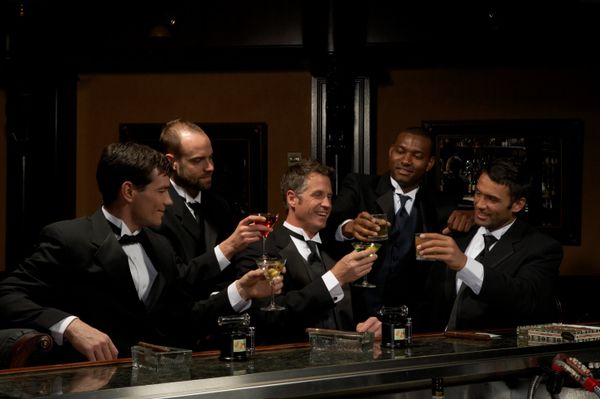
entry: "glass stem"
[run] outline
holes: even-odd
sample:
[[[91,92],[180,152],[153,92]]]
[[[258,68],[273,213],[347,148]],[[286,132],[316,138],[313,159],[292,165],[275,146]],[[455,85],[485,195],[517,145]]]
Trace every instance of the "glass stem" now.
[[[266,249],[265,247],[266,239],[263,235],[262,240],[262,253],[264,257],[266,254]]]
[[[270,281],[271,291],[271,307],[273,308],[275,307],[274,296],[274,289],[273,280]]]

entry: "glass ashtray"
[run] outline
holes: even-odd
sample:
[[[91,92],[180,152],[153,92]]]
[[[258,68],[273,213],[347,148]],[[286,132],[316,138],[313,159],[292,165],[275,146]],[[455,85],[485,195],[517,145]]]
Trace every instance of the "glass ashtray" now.
[[[139,344],[131,347],[133,367],[137,368],[148,369],[156,371],[166,371],[172,369],[189,369],[191,363],[192,351],[188,349],[184,349],[147,344],[141,345]]]
[[[321,351],[348,352],[368,352],[373,350],[374,336],[373,332],[362,332],[364,333],[335,330],[315,328],[309,328],[306,330],[309,335],[309,342],[312,350]]]

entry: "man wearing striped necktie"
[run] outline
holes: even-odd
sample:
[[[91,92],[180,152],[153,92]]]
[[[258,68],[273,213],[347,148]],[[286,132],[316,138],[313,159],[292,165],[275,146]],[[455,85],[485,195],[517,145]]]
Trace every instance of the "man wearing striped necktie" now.
[[[377,234],[378,227],[371,215],[384,212],[391,222],[389,240],[385,242],[378,252],[379,258],[369,276],[369,281],[375,284],[375,288],[353,288],[353,306],[356,318],[363,319],[375,316],[382,306],[396,306],[407,305],[414,322],[415,331],[422,330],[418,315],[430,266],[428,262],[415,261],[414,233],[425,231],[449,232],[454,230],[466,231],[472,223],[472,212],[450,213],[456,205],[439,194],[431,191],[423,184],[427,172],[431,170],[435,163],[432,147],[432,139],[424,129],[414,127],[401,130],[388,150],[389,172],[382,175],[365,175],[352,173],[346,176],[336,197],[327,231],[341,244],[341,248],[349,248],[352,240],[364,241]]]

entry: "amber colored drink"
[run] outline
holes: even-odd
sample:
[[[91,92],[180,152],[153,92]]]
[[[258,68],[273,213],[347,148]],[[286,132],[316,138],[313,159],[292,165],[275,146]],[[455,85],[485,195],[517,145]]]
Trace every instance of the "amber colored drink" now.
[[[416,248],[419,245],[428,240],[428,239],[420,237],[421,236],[419,235],[423,233],[417,233],[415,235],[415,243],[416,260],[423,261],[430,261],[430,259],[426,259],[420,255],[419,254],[417,249]]]
[[[376,219],[377,224],[379,225],[380,229],[377,235],[378,236],[369,237],[369,241],[384,241],[388,239],[388,228],[387,221],[388,223],[387,215],[385,214],[373,214],[372,217]]]

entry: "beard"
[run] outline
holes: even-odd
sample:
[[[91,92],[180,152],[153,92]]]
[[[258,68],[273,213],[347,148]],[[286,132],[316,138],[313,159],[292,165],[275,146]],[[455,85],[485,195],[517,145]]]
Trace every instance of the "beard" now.
[[[185,176],[174,176],[173,180],[180,186],[186,189],[195,190],[193,191],[207,190],[211,188],[212,184],[212,174],[207,175],[203,175],[198,177],[193,178],[189,178]]]

